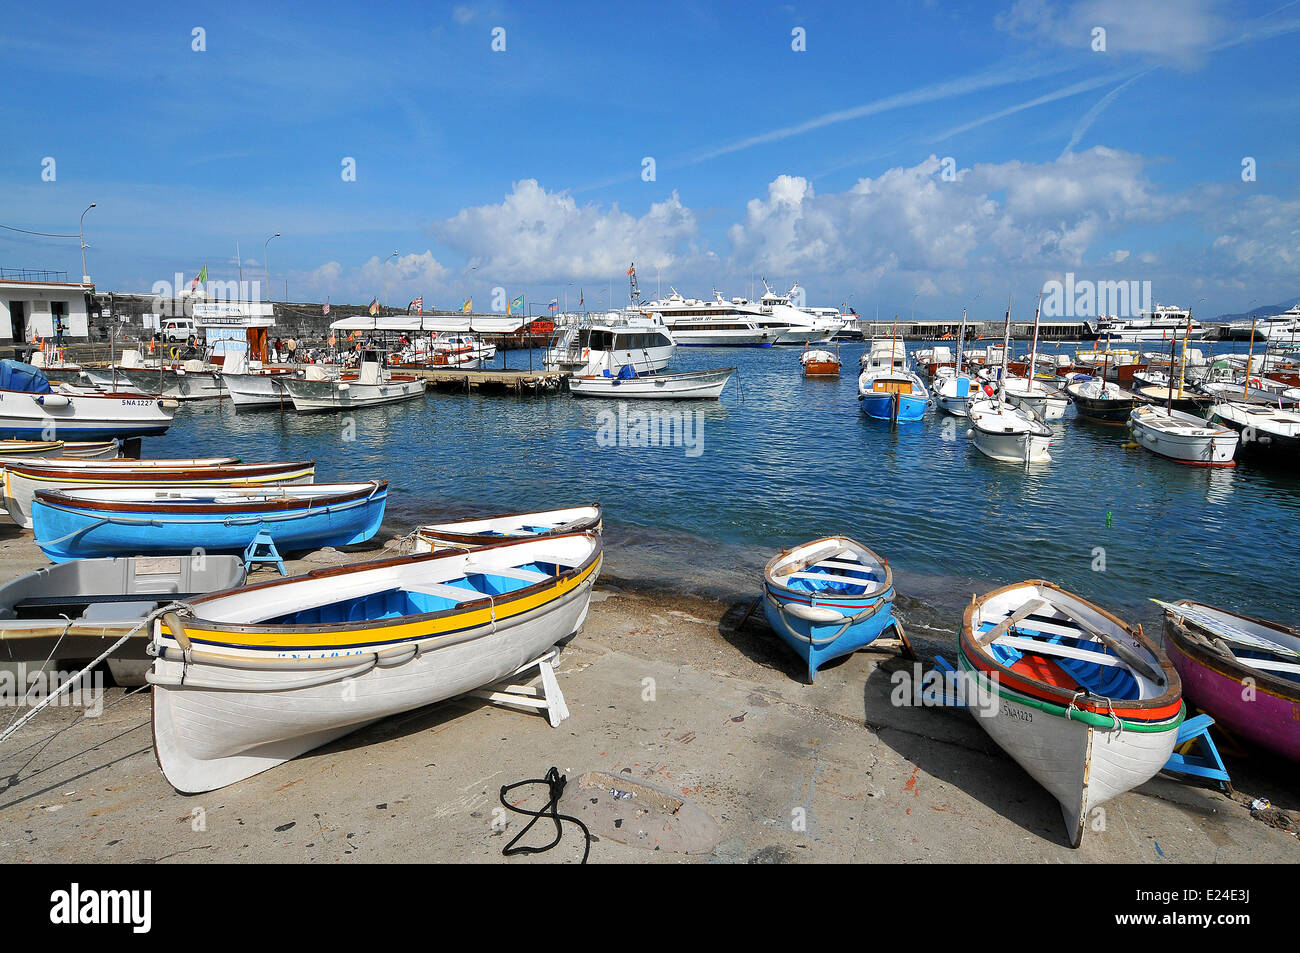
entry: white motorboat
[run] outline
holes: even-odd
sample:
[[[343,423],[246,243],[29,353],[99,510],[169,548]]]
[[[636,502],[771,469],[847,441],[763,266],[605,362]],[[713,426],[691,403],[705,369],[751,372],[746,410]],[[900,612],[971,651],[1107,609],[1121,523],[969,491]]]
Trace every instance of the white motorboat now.
[[[370,350],[362,353],[360,364],[356,373],[343,374],[335,379],[327,378],[318,365],[308,365],[303,379],[287,379],[283,383],[299,413],[339,411],[386,404],[423,397],[428,383],[422,378],[412,375],[397,375],[389,373],[382,363],[377,352]]]
[[[472,334],[456,332],[444,332],[437,335],[430,344],[430,363],[437,367],[449,367],[465,369],[477,369],[495,357],[497,349],[495,345],[484,343]]]
[[[0,438],[87,441],[162,435],[170,426],[178,403],[131,390],[105,391],[64,384],[51,385],[39,370],[15,361],[0,361]]]
[[[576,374],[592,374],[610,366],[617,367],[632,366],[638,374],[659,372],[668,366],[677,348],[666,326],[634,310],[615,311],[567,325],[560,332],[554,345],[547,350],[543,359],[546,369]]]
[[[577,631],[583,623],[601,563],[601,540],[591,533],[497,543],[474,550],[424,554],[325,569],[193,599],[183,613],[168,613],[156,622],[152,642],[153,730],[156,753],[165,778],[179,791],[193,793],[217,789],[257,774],[385,717],[457,696],[505,678]]]
[[[799,293],[797,281],[785,295],[774,292],[764,279],[764,293],[759,303],[759,309],[774,319],[789,326],[776,342],[781,345],[796,344],[821,343],[831,341],[844,325],[837,309],[817,309],[801,307],[793,302]]]
[[[1245,452],[1252,449],[1280,456],[1287,455],[1294,459],[1300,452],[1300,411],[1255,403],[1232,401],[1214,404],[1210,420],[1229,426],[1241,434],[1240,451]]]
[[[568,378],[570,392],[577,396],[623,399],[670,399],[674,400],[707,399],[716,400],[735,371],[735,367],[674,373],[636,374],[628,365],[612,374],[607,368],[599,374],[575,375]]]
[[[1015,407],[1031,409],[1037,416],[1046,421],[1062,420],[1070,401],[1068,396],[1040,381],[1017,377],[1008,377],[1004,383],[1006,400]]]
[[[1147,405],[1134,408],[1130,415],[1130,427],[1138,443],[1150,452],[1184,464],[1212,467],[1229,467],[1234,465],[1234,457],[1240,438],[1235,430],[1182,411]]]

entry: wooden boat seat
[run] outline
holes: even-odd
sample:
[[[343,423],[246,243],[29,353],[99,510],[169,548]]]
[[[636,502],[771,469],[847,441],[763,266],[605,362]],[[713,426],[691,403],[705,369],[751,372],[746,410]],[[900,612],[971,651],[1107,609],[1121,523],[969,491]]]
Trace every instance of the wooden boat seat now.
[[[1120,666],[1124,664],[1121,659],[1099,650],[1093,650],[1033,639],[1008,636],[1003,636],[997,641],[998,645],[1014,648],[1019,651],[1044,656],[1051,656],[1078,659],[1101,665],[1112,666]]]
[[[459,604],[485,598],[484,594],[475,591],[438,583],[421,583],[402,586],[400,591],[416,593],[447,599],[455,604]]]
[[[875,572],[875,566],[863,563],[837,559],[826,559],[816,564],[816,567],[823,567],[867,571]]]
[[[830,573],[796,572],[790,574],[790,578],[805,579],[815,581],[838,583],[860,586],[876,580],[870,578],[854,577]]]
[[[476,565],[466,565],[466,574],[479,573],[500,576],[506,578],[524,581],[530,584],[547,581],[553,578],[544,573],[513,567],[500,567]]]
[[[1248,657],[1238,654],[1234,656],[1237,661],[1250,667],[1266,671],[1272,671],[1296,674],[1300,674],[1300,664]]]

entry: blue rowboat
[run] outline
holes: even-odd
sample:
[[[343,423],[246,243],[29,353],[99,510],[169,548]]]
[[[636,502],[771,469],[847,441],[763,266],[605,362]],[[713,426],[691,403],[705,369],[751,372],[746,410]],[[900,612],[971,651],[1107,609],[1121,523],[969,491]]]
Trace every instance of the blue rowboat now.
[[[930,401],[930,395],[919,377],[912,372],[892,370],[879,371],[867,370],[859,377],[859,399],[861,411],[870,418],[891,421],[919,421],[923,418]]]
[[[281,553],[363,542],[374,536],[383,520],[388,484],[384,481],[351,484],[311,484],[270,487],[237,486],[172,488],[160,486],[113,487],[37,492],[31,513],[37,545],[55,562],[88,557],[148,554],[243,553],[262,530],[269,534]]]
[[[881,557],[852,539],[837,536],[814,540],[773,557],[764,569],[764,609],[771,627],[807,662],[809,683],[815,680],[817,669],[828,660],[849,654],[871,643],[892,627],[906,644],[902,627],[892,615],[894,592],[891,569]]]

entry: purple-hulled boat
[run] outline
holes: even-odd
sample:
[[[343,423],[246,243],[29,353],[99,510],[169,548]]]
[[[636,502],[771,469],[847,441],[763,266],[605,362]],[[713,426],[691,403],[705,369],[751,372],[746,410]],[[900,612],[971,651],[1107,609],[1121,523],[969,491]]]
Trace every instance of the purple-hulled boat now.
[[[1212,715],[1218,724],[1242,738],[1300,763],[1300,633],[1295,629],[1218,609],[1190,600],[1171,603],[1155,601],[1165,609],[1164,630],[1167,653],[1182,678],[1184,699]]]

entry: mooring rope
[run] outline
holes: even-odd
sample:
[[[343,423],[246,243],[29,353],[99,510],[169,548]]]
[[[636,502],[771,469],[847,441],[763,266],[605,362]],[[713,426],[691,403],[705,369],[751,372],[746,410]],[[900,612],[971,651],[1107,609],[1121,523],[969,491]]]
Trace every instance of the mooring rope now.
[[[526,780],[500,787],[500,803],[509,811],[533,818],[502,850],[503,856],[543,853],[552,849],[560,843],[563,835],[562,821],[572,822],[582,830],[585,840],[581,864],[585,864],[588,859],[592,837],[590,831],[580,818],[558,813],[558,803],[566,785],[567,777],[559,774],[557,767],[551,766],[544,778]],[[542,783],[548,786],[548,802],[542,810],[534,811],[513,805],[507,801],[507,794],[518,787]],[[555,825],[555,836],[551,842],[541,847],[525,846],[515,847],[516,843],[528,833],[541,817],[550,817]]]

